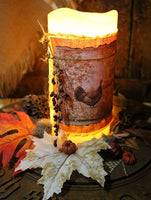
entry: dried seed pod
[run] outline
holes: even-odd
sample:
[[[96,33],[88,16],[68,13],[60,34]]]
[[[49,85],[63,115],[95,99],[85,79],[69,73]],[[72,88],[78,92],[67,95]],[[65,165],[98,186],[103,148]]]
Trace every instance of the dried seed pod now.
[[[58,136],[58,130],[54,130],[55,135]]]
[[[119,118],[121,121],[121,123],[124,128],[128,128],[132,125],[133,121],[132,115],[131,115],[126,111],[123,111],[119,112]]]
[[[45,131],[49,134],[51,134],[52,131],[52,127],[51,126],[47,126],[45,129]]]
[[[54,86],[56,83],[54,78],[53,77],[51,81]]]
[[[45,118],[38,120],[36,124],[36,127],[34,132],[37,136],[42,137],[43,137],[44,131],[45,131],[49,134],[51,134],[52,129],[52,125],[50,124],[50,120]]]
[[[59,100],[60,96],[58,92],[56,95],[56,99]]]
[[[58,114],[58,108],[54,108],[56,114],[57,112]]]
[[[56,94],[54,92],[51,92],[50,97],[52,97]]]
[[[54,94],[54,98],[56,98],[56,96],[58,95]]]
[[[37,127],[33,130],[33,133],[40,138],[43,138],[44,134],[44,129]]]
[[[60,77],[62,73],[62,72],[61,68],[57,73],[57,77]]]
[[[60,106],[63,102],[61,99],[58,99],[58,103]]]
[[[58,129],[59,129],[59,125],[57,124],[55,124],[54,127]]]
[[[76,152],[77,149],[76,144],[69,140],[67,140],[62,144],[62,148],[61,151],[62,151],[66,154],[70,155]]]
[[[54,146],[57,147],[57,140],[58,139],[54,140]]]
[[[47,97],[43,95],[43,96],[32,95],[28,95],[26,96],[25,96],[21,102],[21,106],[28,115],[33,117],[40,118],[47,118],[49,115],[49,110],[48,101]]]
[[[125,146],[121,146],[121,149],[123,153],[126,152],[132,152],[131,148],[129,146],[123,145]]]
[[[59,69],[59,71],[62,75],[63,72],[63,69]]]
[[[62,85],[62,80],[60,79],[58,79],[58,84]]]
[[[55,124],[54,127],[55,128],[54,132],[58,134],[59,126],[60,125]]]
[[[58,116],[56,115],[53,116],[55,122],[56,121],[58,120]]]
[[[59,66],[58,62],[55,60],[54,59],[53,65],[58,68]]]
[[[61,115],[58,120],[59,120],[59,124],[63,119],[63,117]]]
[[[59,92],[60,93],[64,93],[63,87],[64,86],[60,87]]]
[[[57,74],[57,70],[55,68],[53,71],[53,75],[56,75]]]
[[[64,93],[62,96],[62,98],[66,100],[69,96],[68,94]]]
[[[53,106],[57,105],[56,104],[56,102],[53,102]]]
[[[119,144],[115,142],[111,142],[111,143],[108,144],[111,146],[111,149],[109,150],[111,154],[113,157],[114,158],[118,158],[116,159],[121,158],[122,154],[121,148]]]
[[[38,120],[36,124],[36,127],[44,129],[49,126],[50,127],[51,127],[50,120],[46,118],[45,118]]]
[[[44,55],[49,59],[50,57],[50,52],[48,52]]]
[[[56,105],[56,101],[54,99],[53,104],[54,107]]]
[[[54,109],[57,114],[59,110],[60,112],[61,110],[61,109],[59,105],[56,105]]]

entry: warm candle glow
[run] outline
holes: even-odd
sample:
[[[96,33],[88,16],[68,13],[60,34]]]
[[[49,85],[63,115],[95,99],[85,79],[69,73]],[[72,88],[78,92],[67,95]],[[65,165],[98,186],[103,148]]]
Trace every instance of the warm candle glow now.
[[[94,71],[96,84],[102,84],[102,86],[98,85],[95,85],[96,88],[103,88],[101,100],[99,100],[99,106],[98,108],[95,102],[93,106],[88,104],[88,108],[86,104],[76,100],[74,94],[71,99],[73,104],[71,111],[76,119],[76,122],[81,120],[74,112],[76,113],[79,105],[82,111],[89,109],[90,122],[89,123],[82,119],[86,124],[80,125],[72,124],[72,119],[69,127],[64,121],[60,123],[54,121],[54,114],[58,117],[58,113],[55,113],[54,108],[53,101],[53,97],[50,97],[49,101],[50,109],[50,119],[52,126],[57,123],[66,134],[73,142],[77,143],[77,142],[89,140],[93,138],[100,138],[103,134],[107,135],[110,131],[110,122],[112,117],[111,113],[112,103],[112,89],[114,76],[114,67],[116,50],[115,49],[115,43],[117,36],[117,22],[118,14],[116,10],[114,10],[104,13],[93,13],[83,12],[67,8],[61,8],[48,13],[48,28],[49,46],[51,48],[53,55],[58,56],[56,52],[60,51],[60,47],[70,47],[72,50],[77,49],[83,49],[88,47],[96,49],[101,48],[97,51],[98,55],[94,60],[98,65],[103,67],[93,67]],[[49,95],[53,92],[57,95],[58,91],[57,85],[58,84],[53,84],[52,79],[57,83],[59,79],[53,77],[55,67],[53,63],[53,59],[51,57],[49,60]],[[68,87],[64,81],[64,87],[68,90],[72,89],[73,93],[77,86],[75,82],[70,81],[73,83]],[[91,81],[86,84],[82,81],[81,76],[80,81],[86,91],[91,89],[92,86],[88,85],[92,82]],[[74,73],[74,68],[71,74],[71,70],[66,69],[69,70],[65,76],[66,80],[70,83],[69,79],[72,77],[72,73]],[[99,116],[98,112],[100,112],[100,118],[96,117],[97,121],[96,123],[92,122],[94,120],[91,114],[93,115],[93,107],[95,110],[95,114]],[[66,61],[72,59],[72,55],[70,51],[67,55]],[[86,73],[90,73],[91,67],[90,65],[86,72]],[[61,60],[64,60],[63,54],[61,54]],[[80,53],[81,56],[87,55],[84,53]],[[68,91],[69,96],[73,94]],[[107,61],[100,61],[105,58]],[[64,71],[66,66],[62,66]],[[76,52],[75,55],[79,55],[80,54]],[[91,57],[96,56],[95,53]],[[80,74],[81,72],[77,65]],[[55,130],[52,130],[53,135]],[[59,59],[59,64],[59,66],[61,62]],[[86,59],[83,56],[82,59]],[[85,68],[83,65],[83,71]],[[99,80],[97,83],[97,78]],[[111,70],[113,73],[110,73]],[[58,57],[55,58],[60,59]],[[81,63],[84,61],[80,61]]]
[[[83,133],[79,135],[77,135],[79,134],[75,132],[71,134],[70,132],[65,132],[68,137],[68,139],[72,141],[77,144],[77,143],[86,141],[90,140],[94,138],[98,139],[102,137],[104,135],[109,135],[110,131],[110,124],[108,124],[108,125],[101,129],[94,131],[89,132],[87,133]]]
[[[50,33],[55,34],[71,34],[80,36],[97,37],[103,37],[106,35],[111,34],[117,32],[117,22],[118,14],[116,10],[114,10],[104,13],[96,13],[82,12],[75,10],[74,10],[67,8],[62,8],[57,10],[53,11],[48,14],[48,28]]]

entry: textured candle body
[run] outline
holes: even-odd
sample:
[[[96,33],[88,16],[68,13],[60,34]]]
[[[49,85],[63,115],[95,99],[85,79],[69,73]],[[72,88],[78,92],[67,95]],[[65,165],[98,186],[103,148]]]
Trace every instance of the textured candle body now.
[[[48,18],[51,22],[49,25],[50,37],[50,41],[52,49],[60,68],[65,72],[60,77],[63,84],[63,90],[68,96],[61,106],[61,111],[63,118],[62,123],[66,123],[64,118],[68,117],[70,127],[62,125],[63,130],[66,130],[72,132],[90,132],[101,128],[107,125],[111,120],[114,73],[116,53],[117,25],[117,11],[111,11],[103,15],[95,13],[88,13],[84,14],[77,11],[70,12],[69,8],[69,13],[65,13],[65,17],[61,11],[62,18],[58,17],[59,10]],[[67,31],[66,29],[69,22],[75,23],[75,27],[79,25],[75,18],[83,20],[80,23],[86,22],[86,26],[90,25],[86,28],[84,23],[82,30],[78,31],[74,34],[75,30],[71,30]],[[66,22],[63,30],[63,26],[59,27],[59,18],[63,24],[63,18]],[[74,21],[70,20],[74,16]],[[94,19],[100,16],[102,20],[98,18]],[[91,31],[94,27],[96,30]],[[116,24],[112,22],[116,20]],[[87,31],[84,33],[84,28]],[[91,14],[93,16],[91,21]],[[68,18],[71,13],[70,19]],[[52,21],[54,16],[54,21]],[[94,22],[94,25],[91,27]],[[105,21],[105,25],[103,25]]]

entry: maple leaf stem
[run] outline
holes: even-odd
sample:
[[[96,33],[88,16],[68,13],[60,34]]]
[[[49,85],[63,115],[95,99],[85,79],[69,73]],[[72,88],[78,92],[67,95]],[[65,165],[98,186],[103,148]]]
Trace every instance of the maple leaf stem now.
[[[39,156],[37,160],[39,160],[45,158],[49,156],[50,157],[56,156],[60,154],[60,152],[57,153],[52,155],[48,154],[40,157]]]
[[[55,175],[56,175],[57,175],[66,161],[69,157],[71,155],[67,155],[67,156],[63,162],[58,169]],[[55,180],[55,179],[56,178],[52,179]],[[57,176],[55,176],[55,177],[56,177]]]
[[[78,153],[74,154],[81,160],[81,163],[84,163],[84,160],[85,162],[88,166],[90,168],[92,168],[87,161],[83,159],[82,155],[81,157]]]

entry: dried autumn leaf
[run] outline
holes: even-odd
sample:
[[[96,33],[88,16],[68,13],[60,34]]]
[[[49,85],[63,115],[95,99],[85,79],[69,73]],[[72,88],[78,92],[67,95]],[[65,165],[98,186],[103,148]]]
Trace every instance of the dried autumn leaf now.
[[[130,138],[123,138],[123,140],[125,143],[126,144],[131,147],[138,150],[139,148],[137,141],[132,137]]]
[[[43,200],[46,200],[53,196],[54,193],[58,194],[60,192],[64,182],[67,180],[69,180],[73,170],[77,170],[80,173],[87,177],[90,177],[99,182],[104,187],[105,177],[107,174],[104,169],[103,164],[103,159],[99,156],[97,152],[101,149],[106,149],[110,146],[105,142],[103,138],[98,139],[92,139],[92,140],[76,144],[77,146],[77,151],[69,156],[60,150],[64,141],[68,139],[64,134],[60,134],[58,138],[50,135],[45,132],[44,134],[44,138],[37,138],[33,137],[33,141],[35,146],[33,150],[27,150],[27,154],[25,158],[21,162],[19,166],[14,170],[16,171],[21,170],[25,170],[29,168],[33,168],[42,167],[42,177],[37,182],[44,185],[44,195]],[[54,147],[54,142],[57,138],[57,147]]]
[[[23,155],[25,154],[25,150],[30,148],[32,144],[32,139],[28,136],[31,135],[32,131],[35,127],[35,126],[31,120],[28,115],[23,112],[21,112],[13,111],[17,114],[17,118],[16,118],[10,114],[6,113],[0,113],[0,153],[4,154],[3,155],[3,157],[2,162],[4,167],[5,167],[12,157],[16,149],[16,148],[21,141],[26,140],[25,143],[16,154],[17,157],[24,157]]]
[[[116,132],[117,128],[119,132],[119,130],[120,120],[115,118],[111,123],[110,128],[110,132],[115,132],[113,133],[117,134],[117,130]]]
[[[127,131],[132,135],[138,137],[144,141],[144,143],[150,146],[151,146],[151,130],[148,130],[140,128],[136,129],[132,128],[127,129]]]

